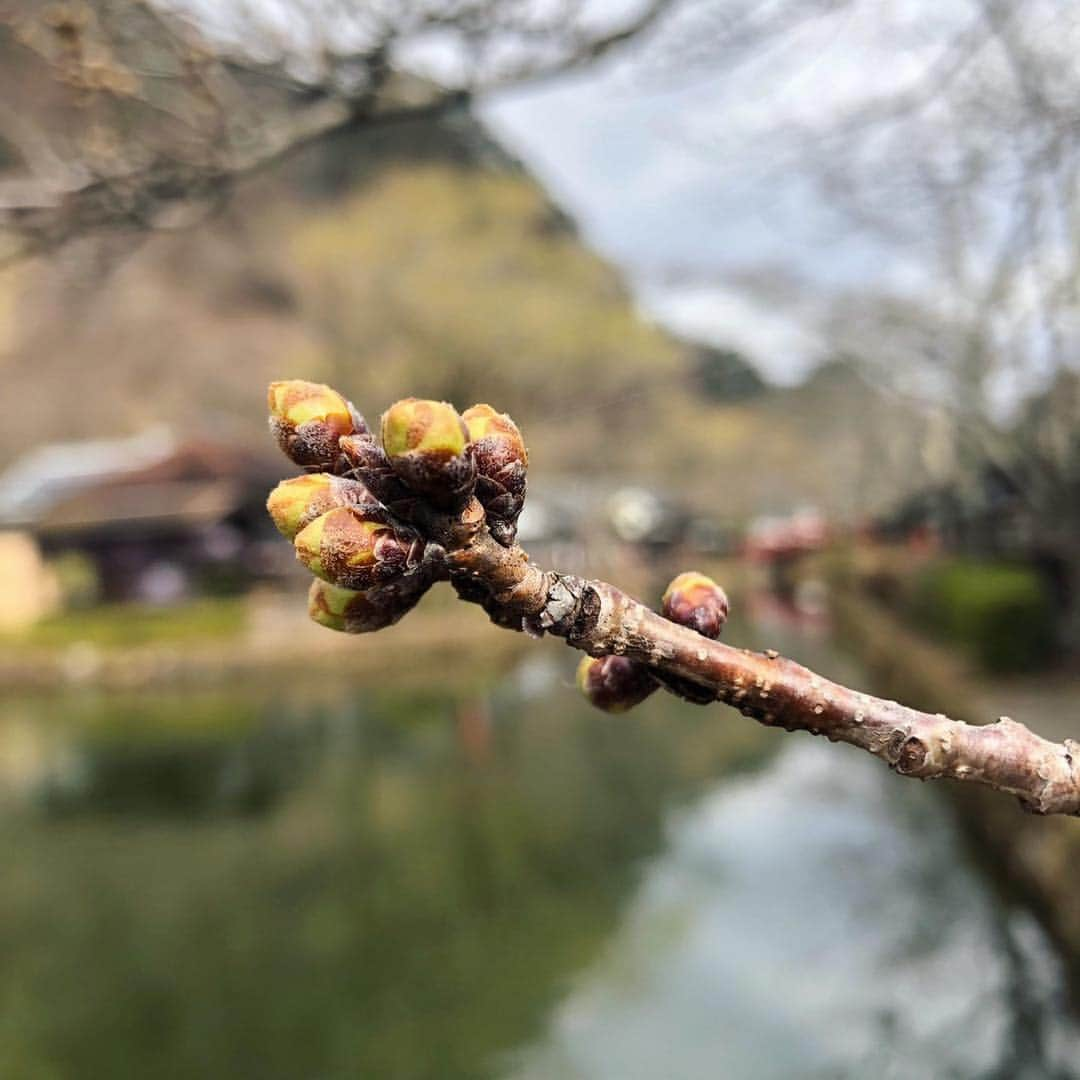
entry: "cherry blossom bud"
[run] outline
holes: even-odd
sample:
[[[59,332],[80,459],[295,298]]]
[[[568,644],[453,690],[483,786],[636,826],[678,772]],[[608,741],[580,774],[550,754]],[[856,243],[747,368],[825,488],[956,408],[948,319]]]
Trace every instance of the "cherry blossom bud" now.
[[[376,509],[377,502],[364,485],[357,481],[321,473],[312,473],[286,480],[278,484],[268,498],[267,507],[276,527],[287,538],[291,539],[317,517],[335,508],[349,506],[361,509]]]
[[[345,507],[334,509],[314,519],[297,534],[294,541],[298,559],[316,576],[342,587],[355,590],[365,590],[389,583],[420,571],[425,551],[425,542],[415,534],[390,524],[386,513]]]
[[[647,668],[622,656],[609,655],[597,658],[585,656],[578,667],[576,680],[578,687],[590,703],[605,712],[620,713],[627,711],[644,700],[657,689],[657,684]]]
[[[668,586],[662,598],[662,612],[668,619],[690,628],[711,639],[718,638],[729,615],[729,601],[723,589],[707,576],[695,571],[680,573]]]
[[[283,451],[297,464],[310,469],[332,471],[339,455],[338,441],[341,436],[367,430],[363,419],[346,399],[326,385],[299,380],[287,380],[271,383],[268,394],[271,429]]]
[[[668,619],[694,630],[706,638],[715,639],[719,637],[729,612],[729,603],[725,591],[710,578],[696,571],[682,573],[672,580],[662,597],[662,612]],[[715,692],[690,680],[674,675],[660,673],[656,676],[665,688],[687,701],[698,704],[708,704],[716,699]]]
[[[516,524],[524,503],[528,455],[520,430],[508,415],[498,413],[488,404],[476,404],[466,411],[462,417],[467,429],[477,473],[476,496],[484,507],[490,532],[504,546],[512,546],[516,533]]]
[[[408,487],[439,505],[450,506],[461,503],[472,492],[476,475],[475,464],[467,448],[468,432],[456,410],[447,403],[409,398],[397,402],[383,415],[381,425],[381,443],[393,470]]]
[[[343,588],[317,578],[312,582],[308,596],[310,617],[319,624],[333,630],[353,634],[374,632],[395,624],[414,607],[430,585],[430,581],[419,574],[391,584],[364,591]]]

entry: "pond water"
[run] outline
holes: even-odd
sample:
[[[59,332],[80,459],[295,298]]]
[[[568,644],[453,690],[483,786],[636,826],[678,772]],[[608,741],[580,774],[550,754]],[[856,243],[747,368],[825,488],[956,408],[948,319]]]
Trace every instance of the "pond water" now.
[[[5,701],[0,729],[0,1078],[504,1078],[508,1080],[664,1080],[857,1077],[1080,1078],[1080,1037],[1065,1011],[1059,963],[1032,919],[1003,905],[964,852],[945,807],[930,787],[899,781],[864,755],[804,737],[767,731],[723,709],[699,710],[659,695],[629,717],[607,718],[584,707],[572,686],[573,655],[556,643],[542,643],[496,681],[462,672],[398,686],[337,681],[167,695],[47,697]],[[830,645],[825,627],[791,621],[766,604],[736,636],[786,650],[836,676],[866,682]]]

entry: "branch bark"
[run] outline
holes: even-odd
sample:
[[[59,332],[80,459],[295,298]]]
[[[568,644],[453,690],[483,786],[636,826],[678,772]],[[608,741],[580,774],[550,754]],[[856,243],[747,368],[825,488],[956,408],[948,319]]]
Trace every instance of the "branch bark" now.
[[[1042,738],[1007,716],[990,725],[978,726],[919,711],[839,685],[774,652],[757,653],[713,641],[663,617],[610,584],[541,570],[520,547],[502,548],[481,523],[483,512],[474,501],[459,518],[433,519],[426,524],[446,548],[450,575],[463,599],[480,603],[498,625],[562,637],[568,644],[593,656],[623,655],[661,674],[687,679],[709,691],[715,699],[768,726],[806,732],[853,745],[874,754],[901,775],[923,779],[947,778],[981,784],[1017,797],[1024,809],[1036,814],[1080,815],[1080,743],[1067,738],[1062,745]]]

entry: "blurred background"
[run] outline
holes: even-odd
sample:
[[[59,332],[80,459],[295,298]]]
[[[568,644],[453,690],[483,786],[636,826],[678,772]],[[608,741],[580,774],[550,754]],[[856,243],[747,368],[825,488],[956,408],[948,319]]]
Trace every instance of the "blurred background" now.
[[[522,542],[542,565],[607,578],[652,602],[679,569],[711,572],[733,595],[729,641],[777,650],[860,688],[979,723],[1008,713],[1052,738],[1080,737],[1080,15],[1067,0],[227,0],[6,0],[0,9],[0,1077],[671,1079],[881,1077],[1065,1080],[1080,1076],[1080,821],[1033,820],[1002,796],[900,782],[868,756],[657,695],[627,717],[591,713],[573,686],[574,656],[560,644],[502,632],[437,589],[401,624],[376,636],[347,639],[306,621],[304,576],[263,510],[267,491],[290,471],[266,435],[265,384],[292,376],[332,383],[372,418],[402,395],[490,402],[519,421],[532,454]]]

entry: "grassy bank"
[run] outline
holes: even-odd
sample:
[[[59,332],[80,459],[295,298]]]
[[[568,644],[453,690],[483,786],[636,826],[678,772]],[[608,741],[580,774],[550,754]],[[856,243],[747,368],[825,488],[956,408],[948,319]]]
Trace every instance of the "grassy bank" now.
[[[467,661],[471,670],[501,668],[529,646],[524,637],[494,628],[479,609],[464,609],[444,596],[430,596],[404,621],[376,635],[345,635],[327,630],[308,620],[304,598],[287,592],[253,595],[246,598],[198,602],[166,610],[119,606],[45,621],[23,634],[0,639],[0,687],[5,693],[54,692],[75,687],[126,690],[221,686],[253,679],[299,679],[337,673],[416,674],[420,656],[424,675],[455,682]]]
[[[68,611],[47,618],[20,631],[5,633],[0,639],[4,649],[19,648],[30,650],[64,649],[81,642],[91,642],[96,647],[104,649],[127,648],[157,643],[184,644],[239,637],[245,628],[248,603],[244,598],[198,599],[166,607],[135,604],[114,604],[78,611]]]

